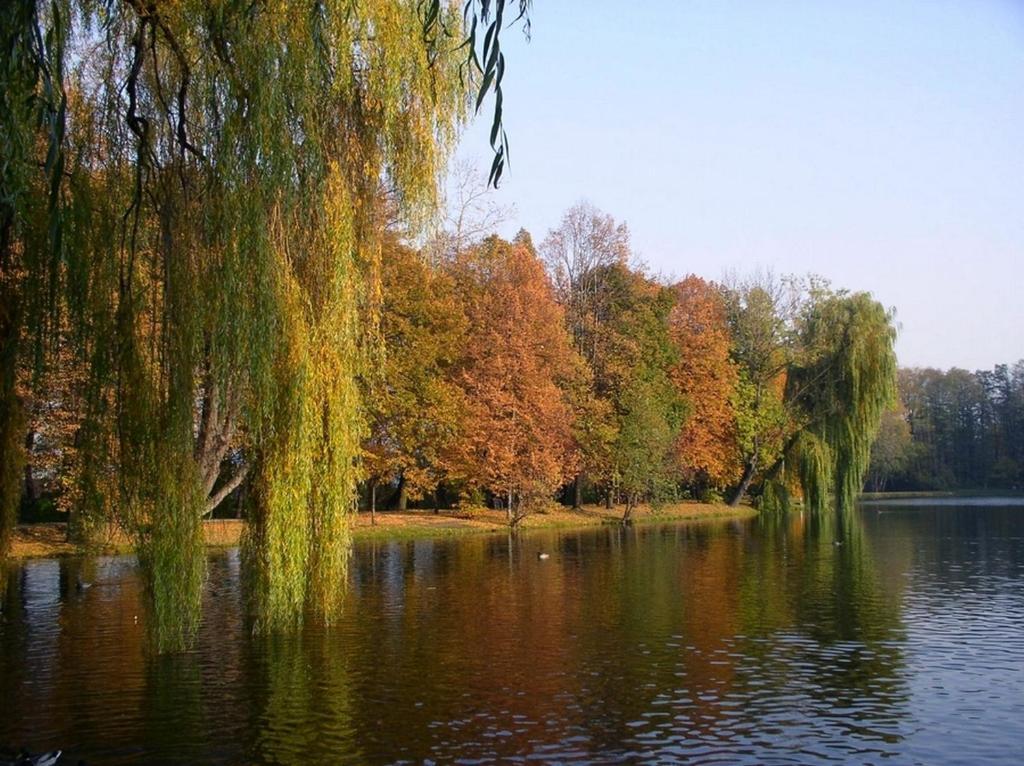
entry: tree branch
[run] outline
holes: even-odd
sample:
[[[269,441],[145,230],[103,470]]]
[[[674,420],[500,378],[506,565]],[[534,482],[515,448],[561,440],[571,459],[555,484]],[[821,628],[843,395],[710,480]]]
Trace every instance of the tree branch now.
[[[249,465],[245,465],[214,494],[207,499],[204,512],[203,517],[209,516],[235,489],[239,487],[246,477],[249,470]]]

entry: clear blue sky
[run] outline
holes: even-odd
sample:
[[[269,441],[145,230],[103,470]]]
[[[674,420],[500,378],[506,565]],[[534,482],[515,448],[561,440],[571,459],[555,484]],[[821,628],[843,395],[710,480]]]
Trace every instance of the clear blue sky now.
[[[912,0],[793,2],[706,0],[534,0],[532,41],[527,45],[518,30],[507,30],[506,121],[512,147],[512,168],[497,196],[504,203],[514,203],[519,214],[507,231],[525,226],[539,241],[572,203],[584,197],[631,227],[634,249],[655,271],[719,279],[726,270],[822,274],[838,286],[870,292],[896,311],[902,328],[897,348],[902,365],[979,368],[1024,357],[1024,3],[1019,0]],[[463,138],[460,155],[489,162],[484,112]]]

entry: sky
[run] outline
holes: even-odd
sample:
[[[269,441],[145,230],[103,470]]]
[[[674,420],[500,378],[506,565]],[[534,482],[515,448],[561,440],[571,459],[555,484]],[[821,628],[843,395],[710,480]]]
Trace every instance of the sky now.
[[[583,198],[630,226],[634,252],[656,273],[719,279],[727,272],[816,273],[849,290],[866,290],[897,313],[899,362],[905,366],[985,368],[1024,357],[1024,0],[774,2],[770,0],[533,0],[531,41],[514,28],[503,33],[507,64],[504,106],[513,162],[495,197],[517,211],[501,232],[508,235],[525,226],[538,243],[568,207]],[[488,168],[488,106],[464,134],[457,154]]]

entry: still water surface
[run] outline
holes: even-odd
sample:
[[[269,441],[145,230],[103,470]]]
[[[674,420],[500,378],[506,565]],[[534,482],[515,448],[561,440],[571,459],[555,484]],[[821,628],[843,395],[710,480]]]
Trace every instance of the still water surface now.
[[[564,532],[367,545],[357,548],[344,620],[330,631],[309,626],[299,635],[253,638],[242,614],[237,553],[212,557],[201,632],[194,652],[163,658],[148,653],[139,581],[132,558],[34,560],[9,571],[0,620],[0,744],[40,750],[58,747],[90,763],[427,763],[548,762],[1016,764],[1024,757],[1024,507],[889,506],[865,506],[842,529],[818,528],[798,516],[784,523],[740,522]],[[77,580],[97,583],[79,592]]]

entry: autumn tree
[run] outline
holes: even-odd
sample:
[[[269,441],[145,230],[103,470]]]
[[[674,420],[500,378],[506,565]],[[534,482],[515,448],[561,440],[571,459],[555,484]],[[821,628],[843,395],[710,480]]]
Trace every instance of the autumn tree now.
[[[723,488],[737,482],[739,458],[737,452],[735,403],[739,378],[737,367],[730,355],[732,339],[726,317],[725,302],[718,287],[692,275],[673,286],[675,302],[668,319],[670,335],[679,359],[671,369],[674,385],[688,406],[688,416],[682,428],[676,447],[676,460],[684,478],[700,495],[708,488]]]
[[[365,373],[370,430],[365,446],[367,477],[370,483],[371,511],[376,509],[376,484],[398,481],[401,506],[407,498],[416,499],[435,488],[445,475],[445,459],[462,432],[463,401],[461,389],[453,381],[454,370],[462,355],[466,326],[461,304],[450,275],[427,264],[419,253],[389,238],[382,251],[382,295],[380,313],[380,337],[383,345],[379,362]]]
[[[553,283],[559,301],[565,310],[566,322],[574,347],[592,370],[601,355],[602,334],[599,330],[605,281],[614,265],[626,265],[630,258],[629,233],[626,225],[601,212],[588,202],[580,202],[566,211],[558,227],[550,231],[541,245],[540,252]],[[581,450],[581,474],[573,478],[573,506],[581,506],[584,475],[596,476],[607,471],[610,465],[610,449],[615,432],[611,406],[590,387],[575,391],[579,442]]]
[[[470,486],[487,490],[503,500],[510,525],[514,525],[546,499],[575,471],[572,412],[565,390],[576,369],[573,353],[563,322],[563,316],[541,264],[524,237],[510,244],[493,236],[460,256],[452,267],[459,293],[463,297],[468,325],[462,368],[457,378],[465,397],[466,435],[458,442],[456,460],[462,479]]]

